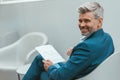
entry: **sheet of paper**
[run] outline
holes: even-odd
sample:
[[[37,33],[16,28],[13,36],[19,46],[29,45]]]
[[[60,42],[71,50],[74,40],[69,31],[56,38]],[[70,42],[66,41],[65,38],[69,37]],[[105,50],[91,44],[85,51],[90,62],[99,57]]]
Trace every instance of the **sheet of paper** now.
[[[41,55],[45,60],[50,60],[54,63],[61,62],[65,61],[65,60],[57,51],[52,45],[42,45],[44,46],[39,46],[35,48]]]

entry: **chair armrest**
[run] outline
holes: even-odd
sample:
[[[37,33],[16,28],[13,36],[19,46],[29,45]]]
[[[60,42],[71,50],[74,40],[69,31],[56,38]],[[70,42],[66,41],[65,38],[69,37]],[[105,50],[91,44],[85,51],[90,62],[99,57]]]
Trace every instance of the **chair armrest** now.
[[[25,65],[27,63],[31,63],[32,62],[34,58],[38,53],[34,48],[33,50],[32,50],[28,53],[26,57],[26,60]],[[33,56],[32,57],[32,55],[33,55]]]

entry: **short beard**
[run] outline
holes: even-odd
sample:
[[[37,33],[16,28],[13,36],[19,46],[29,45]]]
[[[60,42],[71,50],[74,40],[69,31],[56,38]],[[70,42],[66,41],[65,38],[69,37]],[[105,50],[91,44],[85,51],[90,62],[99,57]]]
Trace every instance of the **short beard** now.
[[[81,35],[83,36],[88,36],[92,34],[88,32],[83,34]]]
[[[85,33],[86,34],[82,34],[82,36],[89,36],[98,30],[93,30],[93,31]]]

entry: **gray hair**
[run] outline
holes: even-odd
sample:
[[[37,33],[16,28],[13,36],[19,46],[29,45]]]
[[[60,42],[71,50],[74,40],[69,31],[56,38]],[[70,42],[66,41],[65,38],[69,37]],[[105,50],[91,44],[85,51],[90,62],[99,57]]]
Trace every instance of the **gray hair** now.
[[[78,10],[79,13],[82,14],[86,13],[87,12],[93,12],[94,15],[96,19],[99,18],[103,18],[104,10],[103,8],[99,3],[95,2],[86,2],[85,4],[81,5],[79,9]]]

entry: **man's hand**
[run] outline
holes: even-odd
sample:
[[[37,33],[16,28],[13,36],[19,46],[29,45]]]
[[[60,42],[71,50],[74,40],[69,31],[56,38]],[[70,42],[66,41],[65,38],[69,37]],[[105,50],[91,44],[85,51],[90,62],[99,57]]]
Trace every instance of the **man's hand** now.
[[[70,56],[72,52],[73,48],[69,48],[67,51],[67,55]]]
[[[44,66],[45,71],[48,71],[48,67],[54,64],[49,60],[43,60]]]

